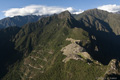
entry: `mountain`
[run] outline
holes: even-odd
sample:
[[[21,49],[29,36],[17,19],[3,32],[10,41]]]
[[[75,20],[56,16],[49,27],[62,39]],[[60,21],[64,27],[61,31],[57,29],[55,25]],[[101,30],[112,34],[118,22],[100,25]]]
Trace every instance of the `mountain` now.
[[[20,27],[24,25],[25,24],[32,22],[36,22],[37,21],[42,17],[45,17],[43,16],[30,15],[26,16],[22,16],[8,17],[1,20],[0,21],[0,28],[4,28],[12,26],[16,26]]]
[[[97,54],[98,52],[99,54],[99,55],[94,53],[97,53],[94,50],[90,53],[96,58],[94,59],[100,59],[101,62],[108,64],[108,63],[111,59],[118,58],[118,60],[120,56],[119,53],[119,48],[120,44],[119,42],[120,38],[119,33],[120,35],[119,31],[120,27],[119,21],[120,22],[119,18],[120,16],[119,14],[108,13],[108,12],[96,9],[92,9],[94,10],[89,10],[84,12],[84,13],[75,16],[78,21],[80,22],[81,26],[82,27],[90,34],[91,38],[94,37],[94,41],[93,39],[92,41],[94,45],[94,46],[93,50],[96,47],[98,48]]]
[[[0,36],[1,42],[3,42],[7,44],[8,40],[14,46],[10,47],[11,44],[8,44],[12,51],[6,52],[5,53],[3,49],[5,56],[9,61],[3,62],[4,64],[2,64],[3,59],[0,63],[5,66],[6,66],[4,70],[2,70],[4,66],[0,68],[1,71],[2,69],[1,77],[0,75],[1,80],[94,80],[98,79],[109,80],[111,77],[119,79],[120,75],[119,68],[120,68],[119,63],[120,65],[119,58],[120,60],[119,49],[120,44],[119,41],[119,19],[118,19],[120,15],[119,14],[115,14],[109,13],[108,12],[96,9],[91,9],[93,10],[88,10],[83,13],[77,15],[73,15],[73,16],[67,11],[65,11],[59,14],[55,14],[50,16],[44,17],[39,20],[35,22],[26,24],[17,30],[16,29],[15,31],[16,27],[11,27],[3,29],[2,30],[3,38],[1,34]],[[12,35],[7,40],[4,38],[6,33]],[[9,55],[12,53],[14,54],[12,55],[7,58],[8,53]],[[17,31],[13,34],[10,34],[9,31],[12,32]],[[14,61],[8,64],[6,63],[10,61]],[[3,45],[0,46],[4,49]],[[5,42],[3,41],[6,40]]]
[[[106,23],[105,25],[104,23],[104,26],[108,26],[106,28],[109,26],[113,32],[117,35],[119,35],[120,33],[119,34],[120,26],[119,22],[120,23],[119,17],[120,19],[120,14],[109,13],[109,12],[97,9],[90,9],[92,10],[88,10],[84,12],[81,14],[75,16],[76,19],[79,20],[82,18],[82,19],[86,19],[88,23],[89,20],[89,23],[93,24],[95,24],[91,22],[93,22],[93,18],[95,23],[96,18],[97,20],[98,18],[100,23],[100,20]],[[96,29],[98,25],[99,26],[100,25],[96,23],[95,25]]]
[[[116,14],[120,14],[120,11],[119,11],[117,12],[116,13]]]

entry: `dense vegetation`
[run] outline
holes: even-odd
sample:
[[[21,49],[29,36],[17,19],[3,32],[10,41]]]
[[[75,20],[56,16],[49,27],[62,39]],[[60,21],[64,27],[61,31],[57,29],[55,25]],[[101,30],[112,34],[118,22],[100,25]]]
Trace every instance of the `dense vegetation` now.
[[[113,26],[117,25],[118,29],[119,27],[119,20],[115,18],[120,16],[118,14],[114,14],[99,10],[96,9],[92,10],[88,10],[81,14],[72,16],[68,11],[63,12],[59,14],[55,14],[51,16],[42,18],[38,21],[33,23],[26,24],[21,28],[16,27],[12,27],[0,30],[0,37],[1,43],[0,47],[5,51],[3,55],[5,54],[5,58],[6,62],[13,61],[8,64],[4,62],[3,62],[5,66],[6,64],[5,70],[1,71],[5,73],[0,76],[1,80],[93,80],[97,79],[102,76],[103,77],[106,71],[107,67],[107,65],[111,59],[116,58],[114,59],[119,59],[120,55],[118,54],[120,49],[119,48],[119,32],[116,32],[117,29]],[[101,64],[89,63],[88,60],[71,60],[66,63],[62,62],[62,60],[67,56],[64,56],[60,50],[67,45],[71,43],[65,39],[67,38],[71,38],[79,40],[81,40],[80,46],[84,47],[88,53],[92,56],[94,60],[97,60],[103,64]],[[111,19],[112,15],[114,20],[118,20],[115,24],[111,24]],[[7,44],[10,46],[4,49],[3,45],[5,45]],[[8,51],[7,48],[9,48],[9,50],[14,50],[12,51]],[[4,66],[0,68],[0,70],[2,70]],[[9,42],[10,40],[10,44],[9,44],[5,42]],[[2,59],[0,62],[2,65]]]

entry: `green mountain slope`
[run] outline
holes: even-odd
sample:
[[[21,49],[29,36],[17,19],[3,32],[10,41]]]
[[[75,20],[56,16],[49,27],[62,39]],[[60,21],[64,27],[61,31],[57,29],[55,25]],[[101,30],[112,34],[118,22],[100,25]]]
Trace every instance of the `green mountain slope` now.
[[[2,79],[3,80],[96,80],[103,79],[111,77],[116,77],[116,75],[119,80],[119,63],[119,57],[120,59],[119,51],[119,47],[120,45],[119,40],[120,40],[119,36],[119,32],[116,32],[117,28],[119,28],[119,26],[118,14],[114,14],[99,10],[95,9],[91,10],[88,10],[81,14],[73,16],[67,11],[47,17],[41,18],[39,21],[32,23],[27,24],[22,27],[19,31],[20,32],[15,33],[14,37],[10,38],[13,43],[14,43],[14,47],[11,48],[15,50],[16,50],[19,55],[20,55],[18,59],[19,60],[15,60],[16,62],[10,66],[8,65],[7,67],[9,71],[6,74]],[[111,22],[115,22],[114,21],[118,20],[118,22],[112,24]]]
[[[101,22],[105,22],[106,24],[107,25],[102,24],[104,25],[101,26],[107,26],[105,27],[108,28],[110,27],[113,32],[117,35],[119,35],[120,33],[119,34],[120,26],[119,22],[120,23],[119,17],[120,19],[120,14],[109,13],[109,12],[96,9],[90,9],[92,10],[88,10],[82,13],[83,14],[75,15],[75,17],[77,20],[81,20],[81,19],[85,20],[85,21],[95,25],[97,29],[98,26],[100,26],[102,25],[100,25],[97,23],[93,23],[96,22],[92,20],[92,17],[95,21],[97,18],[97,21],[98,19],[100,23],[100,21],[101,19]],[[100,30],[100,27],[99,28]]]
[[[74,80],[72,79],[81,80],[86,79],[86,80],[90,79],[93,80],[97,78],[98,77],[102,76],[105,71],[106,67],[105,68],[102,64],[101,66],[97,64],[91,63],[88,62],[87,59],[84,59],[84,61],[78,60],[71,60],[66,63],[62,62],[62,61],[66,56],[63,55],[61,51],[61,49],[71,43],[68,41],[66,41],[66,38],[71,38],[79,40],[81,40],[81,42],[79,45],[87,49],[89,48],[91,43],[88,32],[87,32],[81,28],[79,28],[79,26],[78,21],[77,21],[72,17],[70,13],[66,11],[58,15],[54,15],[49,17],[43,18],[37,22],[35,23],[28,24],[23,27],[22,28],[15,37],[14,42],[15,40],[15,48],[19,51],[23,52],[24,54],[23,59],[20,63],[16,63],[14,67],[10,69],[9,73],[2,79],[5,80],[29,80],[29,79],[36,80]],[[89,77],[88,75],[89,73]]]

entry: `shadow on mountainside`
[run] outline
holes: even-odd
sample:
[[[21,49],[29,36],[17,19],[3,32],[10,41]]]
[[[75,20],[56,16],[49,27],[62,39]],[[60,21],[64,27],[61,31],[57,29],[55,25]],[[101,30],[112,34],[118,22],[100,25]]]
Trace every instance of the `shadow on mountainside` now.
[[[2,79],[2,76],[3,78],[8,71],[8,67],[13,64],[18,60],[20,59],[22,55],[18,53],[18,51],[14,49],[14,42],[11,41],[12,39],[19,30],[19,28],[12,27],[10,28],[0,30],[0,80]]]
[[[112,30],[108,23],[105,22],[99,19],[96,20],[99,21],[100,24],[102,24],[102,28],[103,30],[97,30],[96,26],[97,27],[99,27],[99,25],[91,24],[91,23],[84,20],[80,20],[79,23],[80,27],[78,28],[81,28],[88,32],[91,39],[91,43],[92,43],[90,47],[88,48],[90,49],[87,49],[90,54],[93,58],[93,59],[97,60],[103,64],[106,65],[110,62],[111,59],[118,59],[119,61],[120,57],[120,41],[119,43],[120,39],[120,36],[115,34]],[[97,45],[98,50],[96,52],[95,48]],[[94,40],[92,37],[93,35],[95,38]],[[105,32],[104,29],[108,30],[108,33],[106,30]],[[89,26],[86,26],[87,23]]]
[[[6,42],[4,46],[0,46],[1,51],[0,49],[0,56],[1,54],[0,59],[0,66],[1,64],[0,69],[0,80],[4,75],[5,77],[5,75],[8,71],[8,67],[13,64],[18,60],[20,59],[20,56],[23,56],[19,54],[17,50],[14,50],[14,43],[10,42],[7,42],[7,44]]]

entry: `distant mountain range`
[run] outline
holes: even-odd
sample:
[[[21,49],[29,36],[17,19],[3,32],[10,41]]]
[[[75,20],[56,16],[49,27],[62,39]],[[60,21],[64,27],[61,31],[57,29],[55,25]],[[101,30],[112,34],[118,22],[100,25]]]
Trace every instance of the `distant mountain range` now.
[[[120,61],[119,63],[120,57],[120,22],[120,14],[115,14],[100,10],[96,9],[91,9],[77,15],[73,15],[71,14],[67,11],[65,11],[59,14],[55,14],[50,16],[45,17],[37,16],[29,16],[23,17],[19,16],[18,18],[16,17],[1,20],[1,25],[5,26],[3,27],[1,27],[0,32],[0,46],[1,50],[0,55],[1,55],[0,60],[0,79],[3,80],[94,80],[98,79],[108,80],[113,77],[119,80],[120,78]],[[12,18],[13,20],[15,25],[13,25],[14,27],[9,27],[7,24],[6,20],[11,22],[9,22],[11,26]],[[33,21],[32,23],[28,23],[28,22]],[[19,22],[14,22],[17,20]],[[6,26],[8,28],[4,28]]]
[[[22,16],[8,17],[1,20],[0,21],[0,28],[6,28],[12,26],[16,26],[20,27],[24,25],[25,24],[32,22],[35,22],[39,20],[41,18],[46,16],[40,16],[32,15],[28,15],[26,16]]]
[[[35,15],[28,15],[26,16],[20,16],[8,17],[0,20],[0,28],[5,28],[13,26],[17,26],[20,27],[28,23],[35,22],[42,18],[43,17],[50,16],[48,15],[37,16]],[[116,14],[120,14],[120,11],[119,11],[117,12],[116,13]],[[74,16],[78,14],[72,14]]]
[[[117,11],[119,12],[115,12],[118,14],[120,14],[120,11]]]

